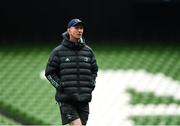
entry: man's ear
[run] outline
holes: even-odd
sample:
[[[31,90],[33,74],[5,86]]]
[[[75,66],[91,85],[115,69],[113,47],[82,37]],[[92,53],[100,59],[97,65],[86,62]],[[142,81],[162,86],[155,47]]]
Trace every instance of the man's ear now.
[[[68,35],[70,32],[70,28],[68,28],[67,31]]]

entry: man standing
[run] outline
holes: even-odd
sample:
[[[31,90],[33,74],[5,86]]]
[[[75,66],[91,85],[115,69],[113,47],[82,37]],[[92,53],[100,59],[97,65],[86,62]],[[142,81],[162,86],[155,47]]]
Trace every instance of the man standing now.
[[[89,113],[89,103],[92,98],[92,91],[94,90],[98,69],[95,56],[91,48],[85,44],[83,37],[82,37],[85,26],[85,23],[78,19],[72,19],[68,24],[67,31],[62,34],[63,38],[62,43],[53,50],[50,55],[46,68],[45,72],[45,76],[56,89],[56,93],[55,100],[59,103],[61,115],[62,124],[76,125],[77,126],[86,125],[88,119]]]

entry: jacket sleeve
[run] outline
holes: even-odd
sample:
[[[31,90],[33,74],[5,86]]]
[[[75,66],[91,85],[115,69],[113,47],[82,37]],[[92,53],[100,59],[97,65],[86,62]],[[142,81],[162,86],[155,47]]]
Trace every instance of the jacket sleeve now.
[[[58,55],[57,50],[54,49],[51,53],[47,64],[46,67],[45,71],[45,75],[46,77],[53,86],[57,89],[61,88],[60,87],[60,79],[58,75],[60,74],[58,74],[59,72],[59,68],[60,60]]]
[[[98,66],[96,60],[94,53],[92,51],[92,55],[91,66],[91,70],[93,78],[94,86],[95,86],[97,74],[98,70]]]

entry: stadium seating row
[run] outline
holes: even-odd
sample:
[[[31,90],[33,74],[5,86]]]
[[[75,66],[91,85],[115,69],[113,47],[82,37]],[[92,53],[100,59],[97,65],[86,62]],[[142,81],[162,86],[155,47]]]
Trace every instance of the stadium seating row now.
[[[50,51],[53,48],[47,46],[35,47],[34,46],[27,48],[11,48],[11,51],[0,46],[0,66],[1,72],[0,77],[1,83],[0,93],[1,91],[0,100],[0,110],[4,109],[10,114],[16,116],[18,115],[20,119],[24,120],[23,122],[27,124],[60,124],[60,119],[58,106],[54,100],[54,96],[55,90],[51,86],[47,80],[42,80],[40,77],[40,72],[44,70]],[[115,70],[120,69],[133,69],[135,70],[140,69],[144,69],[152,73],[162,73],[175,79],[180,80],[180,57],[179,47],[171,46],[173,47],[161,47],[157,46],[153,47],[141,46],[122,46],[102,47],[94,46],[94,49],[100,69],[111,69]],[[171,103],[180,104],[180,101],[175,100],[171,97],[158,97],[151,93],[138,92],[131,90],[129,92],[132,96],[131,104],[169,104]],[[132,117],[136,124],[146,125],[155,124],[161,124],[163,120],[168,124],[180,124],[180,117],[165,117],[161,116],[157,117],[153,116],[154,117]],[[3,124],[10,124],[5,118],[1,116],[0,118],[3,118],[1,122]]]

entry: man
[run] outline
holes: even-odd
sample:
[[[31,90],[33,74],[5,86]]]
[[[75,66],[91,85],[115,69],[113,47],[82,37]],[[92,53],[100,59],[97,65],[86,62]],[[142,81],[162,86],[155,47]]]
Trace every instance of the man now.
[[[56,93],[55,100],[59,103],[61,115],[62,124],[76,125],[77,126],[86,125],[88,119],[89,111],[89,103],[92,98],[92,91],[94,90],[98,69],[94,53],[90,47],[86,45],[84,40],[82,36],[84,31],[85,23],[78,19],[72,19],[68,24],[66,32],[62,34],[63,38],[62,43],[53,50],[48,61],[45,72],[45,76],[56,89]]]

